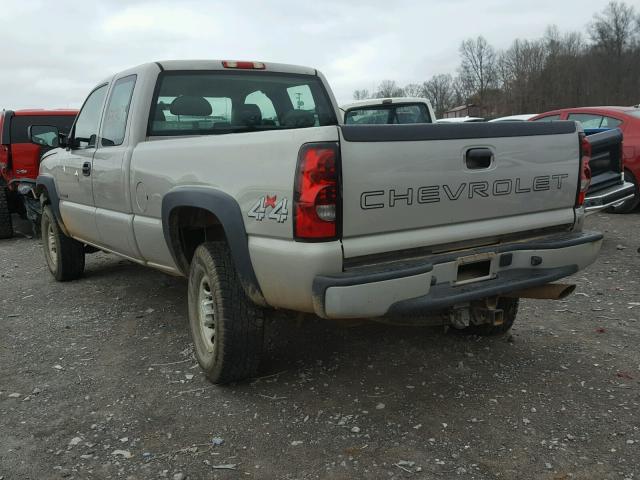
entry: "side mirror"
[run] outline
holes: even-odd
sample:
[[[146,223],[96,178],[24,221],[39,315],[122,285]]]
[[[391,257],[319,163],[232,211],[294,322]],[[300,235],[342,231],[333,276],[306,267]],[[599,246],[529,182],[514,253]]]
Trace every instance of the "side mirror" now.
[[[45,125],[33,125],[28,127],[28,135],[32,143],[42,146],[52,148],[57,148],[59,145],[59,132],[57,127]]]
[[[58,135],[58,146],[61,148],[67,148],[69,145],[69,135],[65,133],[59,132]]]

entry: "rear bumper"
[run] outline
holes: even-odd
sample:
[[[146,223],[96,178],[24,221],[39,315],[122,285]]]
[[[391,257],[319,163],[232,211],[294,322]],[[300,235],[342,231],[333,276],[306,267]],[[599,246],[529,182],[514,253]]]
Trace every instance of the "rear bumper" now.
[[[613,186],[601,191],[596,192],[592,194],[587,194],[584,205],[585,211],[588,214],[594,213],[612,206],[634,197],[635,193],[635,188],[633,184],[629,182],[625,182],[622,184]]]
[[[337,275],[316,275],[313,285],[314,313],[325,318],[358,318],[442,310],[455,305],[545,284],[573,274],[594,261],[601,247],[603,234],[594,232],[564,233],[525,242],[517,242],[473,249],[428,257],[385,268],[379,266],[356,269]],[[484,258],[490,265],[488,275],[477,280],[458,283],[458,266],[468,258]]]

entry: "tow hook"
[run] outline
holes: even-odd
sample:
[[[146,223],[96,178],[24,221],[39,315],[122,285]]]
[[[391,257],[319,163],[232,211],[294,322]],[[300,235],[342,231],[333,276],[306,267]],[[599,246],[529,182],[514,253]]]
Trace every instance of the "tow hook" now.
[[[498,297],[491,297],[480,301],[474,302],[470,305],[459,306],[452,308],[449,312],[449,321],[452,327],[459,329],[463,329],[473,325],[478,325],[489,324],[495,326],[502,325],[504,321],[504,310],[497,308],[498,302]]]
[[[469,327],[471,319],[470,311],[468,306],[461,307],[456,307],[452,308],[449,312],[449,321],[452,327],[456,328],[461,330]]]
[[[499,297],[495,296],[485,299],[473,305],[472,310],[472,317],[475,325],[489,324],[495,326],[502,325],[504,320],[504,313],[503,309],[498,308],[498,301]]]

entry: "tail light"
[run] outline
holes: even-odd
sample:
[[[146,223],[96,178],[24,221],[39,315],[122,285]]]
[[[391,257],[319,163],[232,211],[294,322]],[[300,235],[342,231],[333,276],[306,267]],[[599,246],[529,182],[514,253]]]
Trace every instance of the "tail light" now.
[[[576,202],[576,207],[581,207],[584,203],[587,191],[591,183],[591,171],[589,163],[592,155],[591,145],[585,135],[581,132],[580,137],[580,176],[579,189]]]
[[[294,192],[294,238],[302,240],[320,241],[336,239],[339,233],[340,200],[339,189],[339,161],[337,143],[314,143],[304,145],[300,151],[297,165]]]

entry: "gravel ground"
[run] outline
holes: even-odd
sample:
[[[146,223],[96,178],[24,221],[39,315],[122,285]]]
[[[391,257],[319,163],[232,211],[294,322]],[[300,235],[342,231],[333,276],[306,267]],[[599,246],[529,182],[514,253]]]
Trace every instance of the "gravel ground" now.
[[[573,278],[578,292],[565,301],[524,301],[512,334],[503,338],[461,338],[434,328],[402,328],[369,323],[344,325],[318,320],[280,319],[270,326],[270,350],[257,380],[219,388],[207,383],[193,360],[186,318],[186,282],[102,253],[88,256],[85,278],[66,284],[55,283],[46,269],[39,242],[23,237],[0,241],[0,479],[114,478],[225,479],[381,478],[390,479],[640,479],[640,368],[639,213],[624,216],[598,215],[588,218],[588,227],[607,232],[602,254],[596,263]]]

